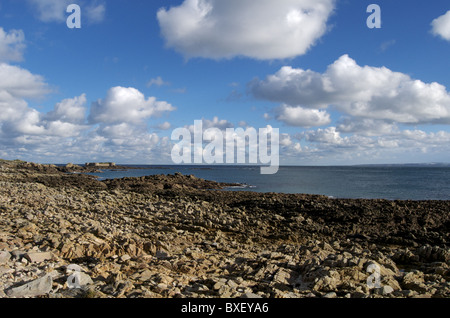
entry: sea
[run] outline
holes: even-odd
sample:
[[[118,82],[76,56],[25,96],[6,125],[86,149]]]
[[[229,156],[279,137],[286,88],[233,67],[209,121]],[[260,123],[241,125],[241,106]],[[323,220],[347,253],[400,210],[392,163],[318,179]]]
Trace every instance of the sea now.
[[[180,173],[218,182],[236,183],[240,186],[226,189],[224,191],[250,191],[266,193],[272,192],[277,193],[326,195],[331,198],[406,200],[450,200],[450,165],[440,166],[429,165],[419,166],[398,165],[342,166],[281,166],[277,174],[271,175],[262,175],[258,166],[176,166],[164,165],[146,166],[132,165],[129,170],[104,170],[100,173],[91,173],[101,180],[162,174],[166,175]]]

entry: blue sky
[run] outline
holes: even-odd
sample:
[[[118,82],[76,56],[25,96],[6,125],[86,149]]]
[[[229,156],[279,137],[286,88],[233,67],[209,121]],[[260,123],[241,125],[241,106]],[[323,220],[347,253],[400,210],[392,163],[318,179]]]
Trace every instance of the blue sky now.
[[[450,58],[450,5],[448,1],[390,0],[281,0],[184,0],[171,1],[103,0],[0,0],[0,158],[60,163],[102,160],[143,164],[170,163],[170,153],[174,143],[170,137],[175,128],[192,126],[195,120],[204,120],[204,126],[223,129],[232,127],[263,128],[269,126],[280,129],[281,164],[315,165],[428,162],[450,162]],[[67,28],[67,6],[74,3],[81,7],[81,29]],[[366,22],[371,13],[365,11],[370,4],[378,4],[381,10],[381,29],[369,29]]]

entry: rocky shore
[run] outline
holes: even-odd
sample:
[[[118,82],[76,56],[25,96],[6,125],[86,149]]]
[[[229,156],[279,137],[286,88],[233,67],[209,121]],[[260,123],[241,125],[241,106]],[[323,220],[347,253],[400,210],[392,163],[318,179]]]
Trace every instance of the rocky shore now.
[[[11,161],[0,161],[0,297],[82,298],[369,298],[450,298],[450,252],[449,247],[450,201],[404,201],[331,199],[323,196],[270,194],[223,191],[228,185],[179,174],[101,181],[68,168]]]

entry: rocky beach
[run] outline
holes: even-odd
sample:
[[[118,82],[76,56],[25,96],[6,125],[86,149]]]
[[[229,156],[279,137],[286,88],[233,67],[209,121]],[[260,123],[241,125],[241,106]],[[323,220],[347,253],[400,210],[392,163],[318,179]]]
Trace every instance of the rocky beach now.
[[[82,167],[71,165],[61,167],[14,161],[0,161],[0,298],[316,298],[450,298],[450,251],[449,247],[450,201],[401,201],[332,199],[324,196],[226,191],[230,184],[222,184],[179,174],[108,180],[101,181],[85,174]]]

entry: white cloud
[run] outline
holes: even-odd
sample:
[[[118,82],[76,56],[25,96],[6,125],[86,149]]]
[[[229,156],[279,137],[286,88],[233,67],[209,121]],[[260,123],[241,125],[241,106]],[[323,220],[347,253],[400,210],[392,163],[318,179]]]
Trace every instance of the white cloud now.
[[[42,76],[33,74],[28,71],[17,66],[13,66],[5,63],[0,63],[0,92],[5,92],[15,98],[39,98],[50,92]]]
[[[38,19],[43,22],[47,23],[52,22],[65,22],[70,14],[71,13],[67,13],[67,8],[70,4],[75,3],[79,5],[81,9],[82,21],[87,21],[90,23],[99,23],[103,21],[105,16],[106,6],[104,2],[98,3],[100,2],[95,0],[91,1],[56,0],[27,0],[35,10]]]
[[[398,127],[394,123],[381,120],[367,119],[362,119],[348,118],[348,117],[340,120],[340,122],[337,128],[338,131],[344,133],[354,133],[365,136],[378,136],[382,135],[391,134],[398,132]]]
[[[86,113],[86,95],[82,94],[81,96],[70,99],[66,99],[56,104],[54,110],[46,115],[46,119],[52,121],[59,121],[67,123],[80,124],[85,121]]]
[[[450,151],[450,133],[445,131],[433,132],[427,132],[418,129],[412,130],[406,130],[394,129],[384,134],[370,136],[358,133],[354,133],[346,136],[335,127],[330,127],[323,129],[311,130],[299,133],[294,136],[284,137],[283,148],[283,154],[286,160],[297,160],[296,163],[302,162],[308,164],[335,164],[364,163],[390,163],[398,161],[402,163],[424,160],[433,161],[432,157],[439,158]],[[292,139],[297,139],[301,143],[295,143]]]
[[[154,78],[150,80],[147,84],[147,87],[150,87],[154,85],[159,87],[164,86],[170,85],[170,82],[167,82],[163,80],[159,75],[157,78]]]
[[[158,129],[163,130],[168,130],[172,127],[171,123],[167,122],[165,122],[157,126]]]
[[[203,128],[206,129],[213,128],[217,128],[221,130],[224,130],[228,128],[233,128],[234,126],[233,124],[226,120],[220,120],[216,115],[212,120],[204,119],[203,120]]]
[[[0,126],[3,126],[2,129],[6,128],[5,122],[17,120],[22,120],[22,125],[27,121],[36,116],[35,114],[27,114],[30,110],[26,101],[26,99],[33,98],[40,98],[46,95],[49,91],[47,85],[42,77],[38,75],[35,75],[26,70],[19,67],[3,63],[0,63]]]
[[[174,49],[183,54],[186,58],[199,57],[217,59],[244,56],[263,60],[292,58],[306,53],[325,33],[327,29],[327,21],[334,9],[335,0],[281,0],[277,1],[269,0],[229,0],[225,1],[215,0],[185,0],[181,5],[165,9],[160,9],[157,16],[161,28],[161,32],[166,41],[167,46]]]
[[[90,23],[101,23],[105,19],[106,7],[105,3],[101,3],[99,5],[96,0],[94,2],[88,5],[87,4],[84,12],[85,12],[87,20]]]
[[[294,107],[287,105],[282,105],[274,110],[277,120],[281,121],[290,126],[308,128],[316,126],[322,126],[327,125],[331,123],[331,119],[329,114],[325,111],[313,109],[306,109],[299,106]]]
[[[90,123],[104,123],[108,124],[129,123],[133,123],[137,124],[141,123],[146,119],[153,117],[159,117],[164,113],[174,111],[174,107],[168,103],[163,101],[157,101],[155,97],[150,97],[146,99],[143,93],[136,89],[131,87],[127,88],[123,87],[114,87],[109,90],[105,99],[96,102],[92,104],[89,119]]]
[[[415,80],[405,74],[392,71],[384,67],[359,66],[356,62],[347,55],[343,55],[322,74],[310,70],[296,69],[288,66],[283,68],[275,74],[269,76],[264,80],[255,79],[249,85],[250,90],[255,97],[284,103],[291,105],[299,105],[305,108],[322,109],[332,106],[343,113],[355,117],[386,120],[409,124],[420,124],[431,123],[450,124],[450,95],[444,86],[437,83],[425,83],[419,80]]]
[[[25,38],[24,34],[22,30],[11,30],[7,32],[2,28],[0,26],[0,62],[10,62],[8,61],[17,62],[23,60],[23,51],[26,47],[25,42]]]
[[[36,10],[37,17],[43,22],[62,22],[66,21],[67,17],[66,16],[66,12],[67,6],[71,4],[73,0],[27,0],[32,4]]]
[[[439,36],[446,40],[450,41],[450,9],[447,13],[439,17],[432,21],[431,26],[432,24],[432,33],[437,36]]]
[[[307,141],[312,142],[324,144],[340,145],[343,144],[345,139],[341,137],[340,133],[336,130],[336,127],[329,127],[325,129],[318,129],[315,131],[309,131],[304,134],[304,137]]]

